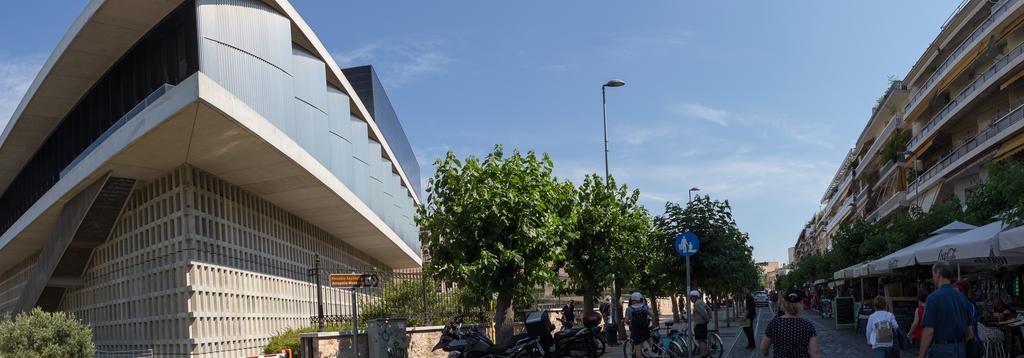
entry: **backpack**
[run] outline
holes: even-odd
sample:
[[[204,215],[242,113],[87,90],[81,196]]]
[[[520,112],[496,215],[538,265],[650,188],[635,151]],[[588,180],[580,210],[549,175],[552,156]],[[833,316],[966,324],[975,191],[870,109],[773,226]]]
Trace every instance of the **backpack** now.
[[[893,333],[893,329],[891,323],[888,319],[881,320],[883,321],[876,322],[875,326],[876,334],[876,342],[879,344],[883,344],[892,343],[894,337]]]
[[[633,309],[631,312],[631,321],[630,329],[641,328],[645,328],[650,326],[650,318],[648,309],[647,305],[642,308],[638,309]]]

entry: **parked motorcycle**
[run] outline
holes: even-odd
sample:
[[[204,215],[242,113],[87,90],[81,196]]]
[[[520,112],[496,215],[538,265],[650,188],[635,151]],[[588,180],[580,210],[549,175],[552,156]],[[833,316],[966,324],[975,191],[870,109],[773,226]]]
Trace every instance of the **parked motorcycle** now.
[[[589,320],[584,319],[585,327],[574,327],[570,324],[552,335],[554,327],[550,322],[547,311],[542,310],[529,314],[525,323],[529,336],[539,338],[539,343],[545,353],[544,358],[579,357],[596,358],[598,353],[594,343],[594,334],[593,327],[597,325],[590,326]],[[601,321],[598,316],[597,322]]]
[[[496,345],[485,335],[475,328],[463,329],[464,314],[450,319],[442,331],[441,337],[432,350],[440,349],[449,353],[448,358],[539,358],[545,356],[537,338],[525,333],[513,337],[507,345]]]

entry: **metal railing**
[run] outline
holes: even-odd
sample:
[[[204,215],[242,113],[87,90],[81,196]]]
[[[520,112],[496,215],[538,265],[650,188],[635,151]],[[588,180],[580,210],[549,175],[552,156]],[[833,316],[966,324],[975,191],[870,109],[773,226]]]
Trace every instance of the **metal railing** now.
[[[994,6],[989,17],[976,28],[932,73],[932,74],[912,97],[905,108],[905,111],[909,113],[911,109],[916,107],[924,97],[948,69],[962,56],[973,43],[983,37],[982,35],[988,31],[990,27],[994,25],[997,19],[1008,11],[1009,7],[1005,5],[1018,3],[1021,0],[1006,0]]]
[[[893,173],[897,167],[897,163],[893,160],[889,160],[884,164],[880,167],[878,178],[876,183],[872,183],[873,188],[877,187],[881,183]]]
[[[1012,61],[1021,57],[1024,52],[1024,42],[997,60],[982,74],[974,80],[952,100],[948,103],[922,128],[920,132],[909,141],[906,147],[908,151],[914,151],[919,144],[932,132],[952,116],[954,110],[967,102],[970,97],[980,92],[980,90],[991,84],[987,82],[990,82],[996,78],[998,73],[1003,69]]]
[[[368,320],[381,318],[404,319],[409,326],[429,326],[445,324],[449,318],[461,315],[467,315],[466,323],[486,322],[490,317],[479,307],[467,307],[463,301],[469,294],[466,290],[448,285],[421,273],[411,273],[376,271],[364,271],[341,268],[320,267],[318,265],[308,270],[308,281],[314,289],[310,294],[310,323],[314,326],[337,326],[352,327],[353,322],[358,327],[364,327]],[[377,281],[376,287],[344,288],[331,288],[330,273],[372,275]],[[353,316],[353,303],[357,312]]]
[[[830,219],[828,224],[826,228],[826,232],[832,232],[834,228],[845,216],[848,211],[852,210],[851,205],[853,203],[854,197],[851,196],[847,198],[839,209],[834,216]]]
[[[879,149],[895,131],[899,127],[902,125],[903,119],[900,115],[895,115],[890,120],[883,130],[869,148],[867,152],[861,160],[856,170],[859,173],[863,173],[868,164],[870,163],[874,156],[878,154]]]
[[[915,179],[908,187],[914,187],[914,185],[920,185],[936,176],[978,147],[992,144],[992,139],[1005,130],[1024,119],[1024,106],[1019,106],[1007,114],[982,131],[977,135],[967,141],[945,156]]]
[[[164,84],[156,89],[144,99],[116,121],[73,160],[63,169],[60,172],[59,176],[62,178],[73,168],[111,135],[121,127],[149,106],[160,98],[171,89],[175,86],[168,84]]]

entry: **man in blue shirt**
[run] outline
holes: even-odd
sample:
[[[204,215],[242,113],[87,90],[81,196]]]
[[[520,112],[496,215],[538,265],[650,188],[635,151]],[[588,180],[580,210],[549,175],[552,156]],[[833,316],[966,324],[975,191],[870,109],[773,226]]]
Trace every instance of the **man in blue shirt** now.
[[[951,285],[953,270],[952,266],[946,262],[937,262],[932,269],[932,280],[938,288],[928,296],[922,324],[924,328],[922,333],[920,357],[939,358],[961,358],[966,356],[966,342],[974,338],[973,332],[968,327],[974,324],[971,314],[971,304],[964,295]]]

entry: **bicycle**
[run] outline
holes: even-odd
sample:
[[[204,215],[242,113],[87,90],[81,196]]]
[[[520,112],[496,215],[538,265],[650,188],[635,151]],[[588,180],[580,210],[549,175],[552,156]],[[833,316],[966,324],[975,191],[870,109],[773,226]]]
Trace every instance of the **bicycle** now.
[[[723,357],[725,349],[722,339],[717,330],[709,329],[706,343],[708,356],[714,358],[719,358]],[[688,340],[692,336],[685,327],[683,331],[675,337],[679,342],[679,344],[687,350],[689,350],[693,356],[696,356],[699,351],[699,344],[695,341],[694,347],[690,350]]]
[[[664,337],[659,333],[662,329],[657,327],[651,328],[651,334],[648,340],[639,345],[641,350],[641,356],[648,358],[681,358],[686,357],[686,351],[677,336],[679,335],[678,331],[674,332],[670,331]],[[627,338],[623,344],[624,358],[635,358],[634,346],[632,338]],[[667,324],[665,330],[669,330],[667,327],[671,324]]]

